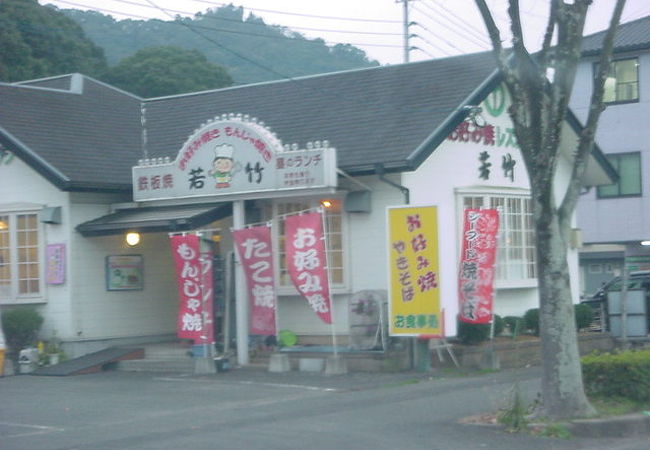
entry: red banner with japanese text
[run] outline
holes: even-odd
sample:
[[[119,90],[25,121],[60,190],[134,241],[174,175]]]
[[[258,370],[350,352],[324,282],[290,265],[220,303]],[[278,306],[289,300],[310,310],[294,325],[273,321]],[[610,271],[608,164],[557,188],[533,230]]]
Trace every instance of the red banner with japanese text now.
[[[202,308],[203,296],[201,287],[202,275],[199,246],[199,237],[195,235],[176,235],[171,237],[171,245],[175,264],[179,297],[179,311],[177,321],[177,334],[179,338],[192,339],[196,342],[203,342],[202,336],[203,328]]]
[[[332,324],[331,309],[331,303],[326,263],[326,252],[323,228],[322,212],[316,212],[289,216],[285,220],[285,248],[287,269],[294,285],[324,323]]]
[[[459,274],[459,317],[462,322],[481,324],[490,323],[492,319],[493,307],[493,289],[497,243],[497,235],[499,227],[499,218],[498,211],[494,209],[465,209],[464,214],[463,238]]]
[[[261,335],[276,335],[276,309],[277,301],[274,277],[271,236],[271,229],[267,226],[259,226],[250,228],[232,231],[232,235],[244,272],[248,289],[250,316],[250,333]]]
[[[205,332],[201,334],[201,343],[210,344],[215,343],[214,330],[214,291],[213,268],[213,258],[214,256],[212,251],[200,252],[201,279],[202,301],[202,307],[203,321]]]

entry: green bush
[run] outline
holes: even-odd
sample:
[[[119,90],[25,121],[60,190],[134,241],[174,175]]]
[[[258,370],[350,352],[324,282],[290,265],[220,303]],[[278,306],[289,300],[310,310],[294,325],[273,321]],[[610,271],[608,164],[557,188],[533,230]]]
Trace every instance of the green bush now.
[[[520,334],[525,331],[525,323],[523,317],[513,316],[507,316],[503,318],[505,323],[505,327],[507,327],[510,333],[514,336]]]
[[[539,308],[534,308],[526,311],[523,317],[526,329],[531,331],[535,336],[539,336]]]
[[[592,307],[586,304],[575,304],[575,311],[576,325],[578,330],[589,327],[592,322],[594,317],[594,313]]]
[[[593,354],[581,358],[584,384],[588,394],[606,397],[621,397],[636,401],[650,401],[650,349],[644,350],[635,350],[609,354]]]
[[[478,344],[489,339],[491,324],[476,324],[468,323],[458,320],[458,328],[457,337],[463,344],[472,345]],[[494,336],[498,335],[502,333],[504,328],[504,320],[499,316],[494,314],[494,326],[495,324]]]
[[[10,356],[15,362],[18,358],[20,350],[35,344],[38,333],[43,322],[43,318],[34,307],[19,307],[11,309],[2,312],[2,327],[8,348]]]

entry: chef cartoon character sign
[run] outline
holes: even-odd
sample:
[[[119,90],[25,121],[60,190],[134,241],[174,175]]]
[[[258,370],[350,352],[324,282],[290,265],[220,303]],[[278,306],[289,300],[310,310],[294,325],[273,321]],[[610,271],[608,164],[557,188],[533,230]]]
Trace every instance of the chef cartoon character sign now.
[[[215,157],[212,163],[212,169],[207,173],[215,178],[216,183],[215,188],[227,188],[231,186],[232,177],[237,171],[237,165],[233,159],[234,147],[229,144],[219,144],[214,149]]]

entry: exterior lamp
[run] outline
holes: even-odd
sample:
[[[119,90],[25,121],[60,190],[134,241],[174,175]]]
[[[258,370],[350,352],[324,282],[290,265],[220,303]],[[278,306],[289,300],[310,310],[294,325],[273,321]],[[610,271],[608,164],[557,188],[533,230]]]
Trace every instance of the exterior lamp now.
[[[650,240],[643,240],[645,241],[641,241],[641,245],[644,246],[650,246]]]
[[[126,235],[125,240],[128,246],[133,247],[139,244],[141,239],[140,233],[136,232],[128,232]]]
[[[325,208],[331,208],[333,204],[331,200],[323,200],[319,203],[321,203],[321,207],[322,206]]]

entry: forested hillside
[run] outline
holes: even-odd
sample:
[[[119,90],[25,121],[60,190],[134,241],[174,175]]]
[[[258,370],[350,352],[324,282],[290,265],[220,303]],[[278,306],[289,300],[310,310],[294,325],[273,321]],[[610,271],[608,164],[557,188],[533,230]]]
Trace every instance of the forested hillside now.
[[[204,54],[209,62],[225,67],[236,84],[245,84],[276,79],[373,66],[378,63],[369,60],[364,52],[350,45],[327,46],[321,39],[312,40],[283,27],[266,25],[262,19],[251,14],[245,18],[243,8],[230,5],[208,11],[193,18],[177,18],[169,21],[153,20],[116,20],[112,17],[97,12],[66,9],[59,10],[82,27],[87,37],[104,50],[109,65],[114,66],[121,60],[146,47],[163,46],[173,46],[198,51]]]

